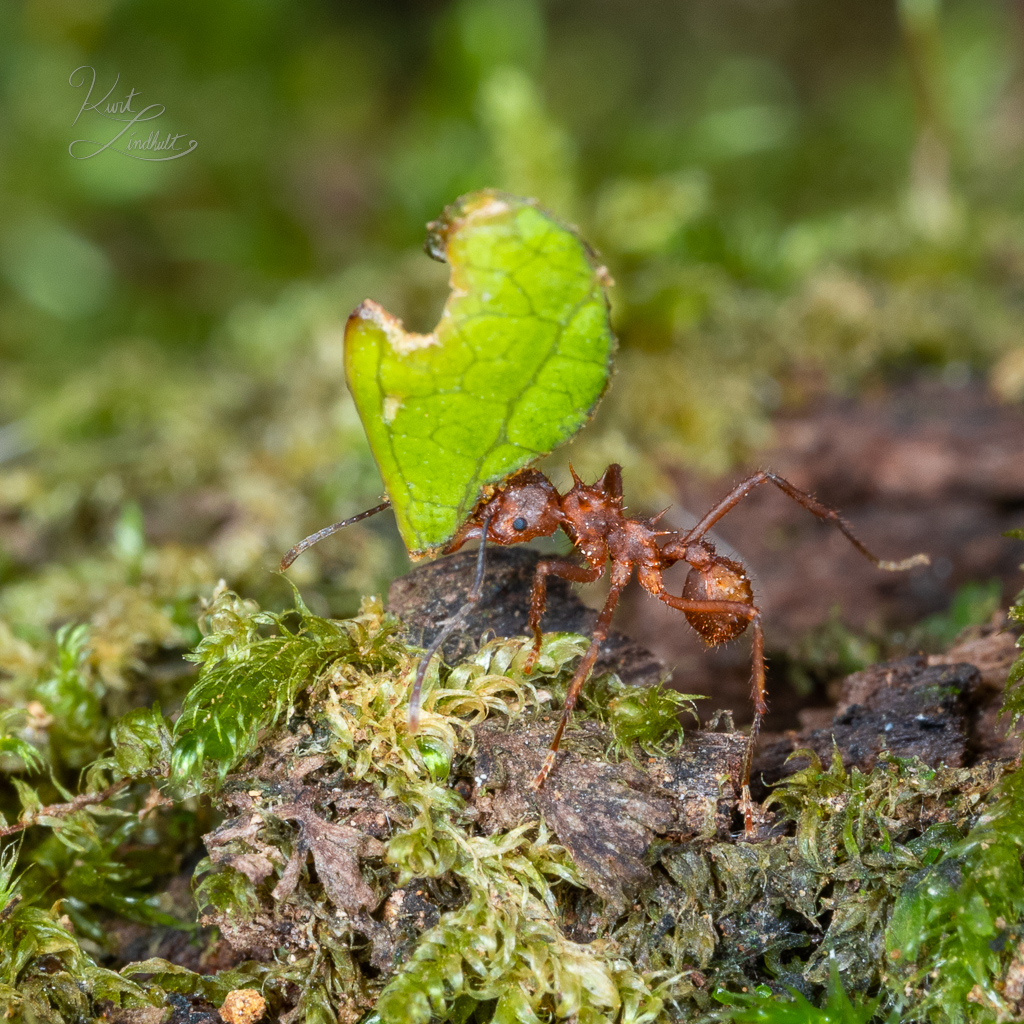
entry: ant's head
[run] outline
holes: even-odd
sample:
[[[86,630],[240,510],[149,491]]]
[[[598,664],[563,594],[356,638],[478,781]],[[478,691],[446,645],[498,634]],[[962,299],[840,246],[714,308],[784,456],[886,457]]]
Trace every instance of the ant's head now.
[[[561,524],[563,518],[560,508],[558,493],[549,480],[539,471],[527,469],[513,475],[499,491],[476,511],[445,549],[446,554],[455,551],[467,541],[481,536],[484,519],[490,518],[486,538],[488,542],[506,546],[553,534]]]

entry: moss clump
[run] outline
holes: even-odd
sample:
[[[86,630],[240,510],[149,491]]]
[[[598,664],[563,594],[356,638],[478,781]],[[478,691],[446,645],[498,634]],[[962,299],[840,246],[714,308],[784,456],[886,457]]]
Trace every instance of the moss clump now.
[[[751,993],[717,993],[718,998],[729,1009],[721,1016],[737,1024],[867,1024],[875,1016],[879,1000],[867,1000],[862,997],[850,998],[843,988],[836,965],[831,963],[828,986],[824,1002],[819,1008],[794,989],[790,989],[790,998],[781,1000],[769,986],[759,986]]]
[[[234,987],[258,988],[281,1020],[354,1021],[371,1011],[384,1023],[586,1020],[630,1024],[731,1015],[734,1019],[864,1023],[875,1013],[909,1021],[985,1021],[1014,1012],[1024,894],[1019,856],[1024,830],[1019,797],[1024,773],[996,763],[948,770],[884,756],[869,773],[814,758],[772,792],[753,842],[730,831],[739,736],[681,731],[676,713],[684,697],[600,678],[570,732],[558,773],[538,795],[527,789],[573,665],[588,641],[571,633],[546,636],[538,669],[524,676],[525,639],[492,639],[452,668],[432,666],[425,687],[421,732],[410,738],[406,728],[408,694],[419,655],[375,598],[344,622],[318,617],[298,599],[288,612],[269,613],[221,586],[203,609],[195,682],[173,727],[157,708],[137,708],[112,721],[96,697],[96,746],[109,734],[113,752],[89,766],[80,795],[30,772],[51,761],[22,716],[5,715],[1,743],[21,820],[0,826],[23,841],[5,848],[0,911],[0,1000],[8,1016],[88,1020],[120,1008],[218,1005]],[[30,655],[36,693],[91,694],[90,630],[63,632],[49,662]],[[206,855],[194,869],[193,892],[201,914],[169,896],[203,833]],[[126,948],[125,921],[150,939]],[[53,722],[74,716],[54,701]]]
[[[554,885],[560,880],[576,886],[583,884],[564,850],[552,842],[546,830],[528,824],[503,835],[459,841],[450,870],[467,885],[471,894],[468,903],[443,915],[437,925],[422,935],[410,960],[381,993],[376,1010],[388,1024],[426,1024],[432,1019],[462,1019],[485,1010],[485,1017],[498,1022],[576,1019],[591,1022],[613,1019],[635,1024],[656,1020],[662,1011],[663,1002],[612,942],[576,943],[564,936]]]
[[[967,1020],[971,1004],[979,1008],[971,1017],[1006,1019],[1018,1015],[1020,998],[1006,993],[1006,976],[1012,961],[1020,959],[1021,917],[1024,912],[1024,874],[1021,867],[1021,837],[1024,833],[1024,774],[1018,769],[997,788],[998,797],[965,837],[945,846],[940,840],[931,848],[936,862],[912,876],[900,894],[886,934],[886,950],[891,963],[888,981],[906,1020]]]

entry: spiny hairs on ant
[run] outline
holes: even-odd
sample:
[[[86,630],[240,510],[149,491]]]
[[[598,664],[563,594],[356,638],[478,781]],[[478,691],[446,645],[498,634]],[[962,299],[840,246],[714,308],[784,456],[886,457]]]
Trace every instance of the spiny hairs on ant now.
[[[533,670],[541,648],[547,577],[554,576],[576,583],[597,582],[611,562],[609,594],[594,626],[591,643],[569,683],[563,711],[546,759],[532,785],[539,790],[552,770],[563,733],[608,632],[617,602],[635,569],[640,584],[649,593],[682,614],[710,647],[735,639],[749,627],[752,632],[751,685],[754,717],[743,766],[741,799],[749,831],[751,824],[749,782],[754,745],[767,706],[762,622],[749,578],[740,562],[720,556],[706,536],[718,521],[760,484],[771,483],[818,518],[836,527],[866,558],[883,571],[903,571],[930,561],[923,553],[897,562],[879,559],[856,538],[837,512],[770,471],[759,471],[740,482],[687,532],[657,530],[659,516],[648,518],[627,517],[623,512],[621,467],[613,463],[594,484],[585,484],[570,467],[574,484],[563,496],[541,472],[529,468],[514,474],[480,504],[442,552],[449,555],[474,538],[481,541],[473,586],[462,608],[446,622],[420,662],[410,698],[409,732],[418,729],[421,687],[430,661],[451,633],[461,627],[480,598],[484,573],[484,550],[487,543],[506,546],[553,534],[562,528],[582,557],[582,562],[557,556],[537,562],[532,585],[528,624],[534,640],[524,671]],[[391,506],[387,500],[373,509],[322,530],[297,544],[281,562],[286,569],[302,551],[335,532]],[[690,566],[680,597],[668,592],[663,581],[663,571],[681,560]]]

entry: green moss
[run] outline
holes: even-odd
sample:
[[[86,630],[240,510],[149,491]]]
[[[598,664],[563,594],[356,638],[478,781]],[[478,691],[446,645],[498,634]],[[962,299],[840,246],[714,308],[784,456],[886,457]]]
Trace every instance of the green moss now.
[[[844,990],[836,963],[830,963],[828,986],[823,1004],[819,1007],[811,1003],[800,992],[790,989],[790,999],[781,998],[769,986],[760,986],[751,993],[716,993],[716,997],[729,1008],[722,1017],[737,1024],[866,1024],[875,1016],[878,1000],[851,999]]]
[[[131,981],[97,965],[52,911],[44,911],[24,899],[17,871],[17,848],[13,844],[0,851],[0,1010],[6,1019],[39,1020],[57,1023],[70,1019],[84,1019],[93,1016],[92,1005],[107,999],[116,1007],[130,1008],[152,1005],[145,991]]]
[[[959,634],[968,627],[987,623],[1000,608],[1002,599],[1002,582],[997,578],[984,583],[968,583],[958,588],[947,611],[927,618],[914,628],[912,640],[919,640],[919,645],[926,649],[944,649],[952,644]]]
[[[43,759],[36,747],[21,737],[12,733],[16,724],[23,724],[26,714],[22,709],[9,709],[0,712],[0,765],[9,766],[11,762],[29,772],[37,771],[43,767]]]
[[[574,1018],[593,1022],[610,1019],[639,1024],[657,1019],[663,1005],[648,984],[608,942],[581,945],[564,938],[552,885],[560,880],[582,885],[563,849],[553,844],[543,827],[531,841],[532,826],[525,826],[501,836],[461,838],[451,869],[470,886],[471,897],[464,907],[444,914],[438,925],[421,936],[410,961],[382,992],[376,1008],[386,1024],[427,1024],[431,1019],[453,1020],[458,1006],[461,1020],[475,1011],[466,1003],[493,1004],[487,1016],[498,1023]]]
[[[613,741],[609,749],[610,755],[633,757],[635,745],[648,754],[668,754],[682,741],[681,713],[688,712],[698,724],[699,720],[693,701],[706,698],[701,695],[684,694],[663,685],[644,687],[626,686],[614,675],[608,675],[591,682],[584,700],[590,711],[608,726]]]
[[[80,768],[94,759],[105,748],[109,723],[102,705],[103,688],[89,668],[90,643],[89,628],[86,624],[61,627],[55,636],[56,650],[54,662],[50,670],[44,673],[30,692],[52,719],[49,731],[51,764],[63,763],[71,768]]]
[[[260,731],[274,724],[291,707],[299,692],[337,664],[381,665],[393,665],[399,654],[388,642],[398,623],[377,621],[372,637],[358,618],[340,623],[311,615],[296,593],[299,628],[292,630],[286,620],[291,616],[260,612],[253,602],[246,602],[224,589],[217,592],[202,618],[206,634],[189,659],[202,665],[198,680],[188,693],[175,727],[171,766],[171,780],[201,788],[205,760],[212,761],[221,781],[233,765],[253,749]],[[276,636],[260,636],[260,627],[274,628]]]
[[[996,800],[965,837],[942,850],[935,863],[915,874],[906,884],[894,908],[884,941],[891,965],[886,983],[905,1020],[950,1021],[983,1021],[1004,1019],[1017,1012],[1016,1001],[1005,998],[1002,985],[1021,936],[1024,911],[1024,873],[1021,866],[1021,852],[1024,847],[1024,770],[1018,769],[999,786]]]
[[[569,667],[588,645],[585,638],[560,634],[546,636],[537,666],[529,677],[522,672],[530,645],[522,639],[492,641],[442,676],[432,667],[425,688],[420,732],[413,741],[406,735],[407,699],[419,654],[396,639],[396,623],[376,601],[365,601],[360,617],[341,623],[320,619],[298,602],[295,628],[287,626],[288,616],[266,615],[222,592],[205,614],[212,627],[197,654],[207,660],[181,717],[225,745],[202,751],[220,776],[250,750],[257,730],[272,727],[276,712],[266,713],[265,687],[290,694],[287,707],[305,687],[315,744],[350,781],[369,781],[408,821],[387,841],[384,859],[390,889],[431,878],[457,885],[465,896],[418,940],[412,958],[379,993],[378,1013],[388,1022],[466,1019],[468,1000],[499,1020],[579,1017],[586,1019],[654,1020],[661,1005],[650,984],[621,957],[614,943],[582,946],[563,937],[557,886],[583,885],[567,854],[540,824],[527,824],[489,837],[476,834],[462,798],[447,784],[455,758],[472,756],[471,724],[497,712],[515,716],[543,704],[564,687]],[[240,871],[206,861],[200,864],[196,900],[211,913],[241,925],[265,912],[260,892]],[[302,1003],[314,1015],[345,1000],[364,1000],[363,983],[350,976],[333,995],[311,983]],[[131,729],[118,728],[133,764],[150,766],[155,755],[139,756],[139,722],[146,726],[146,750],[163,750],[147,722],[136,715]],[[645,735],[660,735],[666,730],[666,708],[678,705],[663,699]],[[257,625],[280,631],[277,637],[261,637]],[[325,949],[326,930],[318,929],[318,948]],[[201,778],[203,767],[197,756],[192,777]],[[622,699],[639,697],[616,684]],[[292,854],[283,846],[279,860],[283,866]],[[267,834],[267,842],[281,844],[282,836]],[[248,731],[232,724],[243,720],[252,723]]]
[[[18,853],[9,853],[11,918],[61,939],[64,961],[96,980],[94,989],[46,989],[49,1013],[95,1018],[104,986],[120,986],[118,999],[157,1005],[178,993],[216,1003],[234,986],[259,986],[276,1012],[317,1020],[375,1012],[382,1024],[579,1020],[645,1024],[725,1013],[740,1021],[864,1024],[877,1006],[906,1020],[983,1021],[993,1009],[1016,949],[1024,900],[1019,859],[1024,822],[1015,806],[1020,773],[1008,777],[998,795],[988,796],[999,769],[931,769],[917,762],[885,757],[868,773],[810,760],[771,795],[778,824],[770,842],[737,843],[721,834],[657,839],[646,853],[652,879],[620,913],[604,904],[543,821],[522,819],[485,833],[465,782],[474,775],[474,726],[497,715],[516,730],[557,706],[586,637],[547,635],[534,673],[522,672],[530,643],[521,638],[490,640],[454,667],[432,664],[425,683],[421,732],[407,734],[408,697],[419,654],[377,598],[364,601],[358,617],[340,622],[316,615],[298,598],[292,610],[269,613],[221,586],[203,609],[198,677],[173,728],[156,706],[101,721],[114,749],[89,767],[84,784],[95,793],[125,783],[97,804],[63,812],[47,810],[51,785],[65,801],[73,792],[25,773],[41,756],[8,757],[21,811],[37,822]],[[589,755],[633,760],[632,772],[683,751],[678,712],[689,699],[660,689],[637,690],[611,676],[595,681],[567,740]],[[119,918],[153,929],[194,927],[192,913],[168,902],[161,889],[204,830],[208,854],[193,873],[201,923],[214,926],[249,959],[228,971],[201,974],[155,957],[114,974],[96,965]],[[91,631],[68,629],[60,635],[52,660],[33,669],[38,680],[67,701],[92,685]],[[45,961],[35,957],[11,983],[11,1000],[42,1000]],[[228,818],[219,830],[190,794],[202,793]],[[38,909],[43,896],[60,900],[49,916]],[[54,699],[54,723],[70,716]],[[951,965],[935,981],[936,957]],[[12,731],[26,719],[7,716]]]

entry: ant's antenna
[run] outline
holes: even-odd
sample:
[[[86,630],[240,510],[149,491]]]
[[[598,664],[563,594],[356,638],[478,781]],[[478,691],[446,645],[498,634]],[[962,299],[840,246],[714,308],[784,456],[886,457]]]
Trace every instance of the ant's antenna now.
[[[303,539],[290,549],[282,559],[280,565],[281,572],[285,570],[305,551],[322,540],[348,526],[359,522],[391,507],[391,500],[386,500],[379,505],[345,520],[327,527]]]
[[[432,642],[419,662],[410,698],[408,726],[410,735],[414,735],[418,730],[420,714],[420,701],[423,682],[430,662],[449,636],[463,626],[470,613],[480,599],[484,576],[486,539],[490,521],[495,513],[494,508],[483,518],[480,544],[478,550],[476,570],[474,581],[466,600],[456,613],[442,624],[442,629]]]

